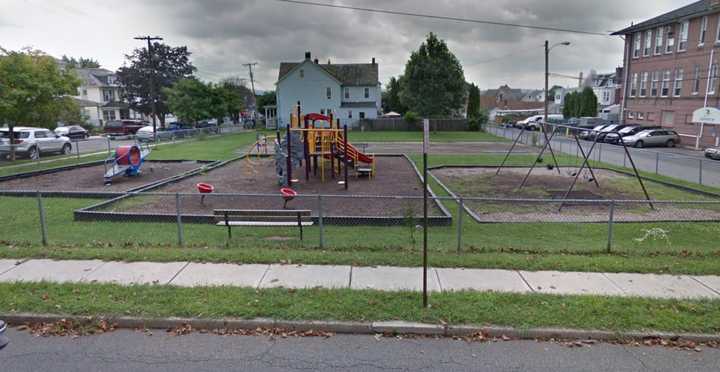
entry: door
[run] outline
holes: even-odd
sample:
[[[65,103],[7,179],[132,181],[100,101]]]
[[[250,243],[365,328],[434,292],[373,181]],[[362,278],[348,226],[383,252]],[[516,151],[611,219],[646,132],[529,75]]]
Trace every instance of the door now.
[[[37,147],[40,152],[48,152],[52,151],[53,145],[48,135],[49,131],[44,130],[34,131],[34,136]]]

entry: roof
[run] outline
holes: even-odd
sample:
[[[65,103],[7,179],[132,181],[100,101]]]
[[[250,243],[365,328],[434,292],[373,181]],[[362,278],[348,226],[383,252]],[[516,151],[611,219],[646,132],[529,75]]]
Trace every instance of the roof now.
[[[718,9],[718,6],[711,6],[712,0],[701,0],[688,5],[637,24],[615,32],[611,35],[625,35],[652,28],[681,19],[699,15],[714,9]]]
[[[105,69],[99,68],[79,68],[75,70],[78,75],[83,81],[82,85],[89,86],[104,86],[111,85],[108,81],[108,77],[115,76],[114,72]]]
[[[315,64],[318,66],[345,86],[374,86],[379,84],[379,72],[378,64],[367,63],[369,64]],[[291,72],[296,67],[308,60],[299,63],[283,62],[280,65],[278,82]]]
[[[97,102],[85,99],[73,97],[71,98],[81,107],[96,107],[101,104]]]
[[[376,103],[374,102],[345,102],[341,103],[341,108],[376,108]]]

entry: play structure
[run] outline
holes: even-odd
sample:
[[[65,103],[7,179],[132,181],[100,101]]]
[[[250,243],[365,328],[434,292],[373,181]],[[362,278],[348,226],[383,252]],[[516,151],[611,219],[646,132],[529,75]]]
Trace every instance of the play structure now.
[[[142,166],[146,158],[151,152],[149,145],[134,144],[130,145],[119,146],[116,150],[114,155],[105,161],[105,168],[104,177],[106,185],[110,185],[114,177],[121,175],[129,177],[134,177],[140,175]]]
[[[366,154],[360,151],[347,141],[347,124],[341,130],[339,120],[330,115],[311,113],[303,115],[299,103],[291,116],[291,122],[287,129],[284,137],[278,129],[275,147],[276,168],[280,186],[291,187],[293,183],[300,180],[293,178],[293,168],[304,167],[306,180],[310,179],[311,175],[320,177],[321,182],[325,182],[327,178],[338,179],[338,183],[348,189],[348,174],[351,170],[356,177],[363,177],[374,178],[376,170],[376,162],[374,156]]]
[[[544,138],[544,144],[536,159],[531,165],[527,173],[518,187],[518,189],[522,189],[527,184],[531,174],[537,165],[543,162],[543,156],[548,150],[554,162],[546,165],[549,170],[555,169],[559,175],[562,175],[561,169],[556,157],[551,143],[556,134],[562,129],[573,136],[576,145],[583,159],[582,164],[579,169],[570,172],[568,175],[573,178],[572,183],[562,197],[563,203],[560,204],[559,211],[563,208],[566,200],[570,199],[571,194],[575,188],[580,177],[584,175],[584,179],[595,184],[596,188],[600,188],[600,184],[590,163],[590,158],[597,145],[599,136],[595,132],[593,135],[594,140],[587,153],[582,146],[577,134],[577,128],[559,124],[541,123],[540,130]],[[620,142],[633,170],[633,173],[638,182],[651,209],[655,209],[649,195],[642,178],[637,169],[631,153],[620,136]],[[512,144],[501,164],[498,168],[495,174],[498,175],[503,169],[508,159],[525,132],[525,128],[522,128]]]

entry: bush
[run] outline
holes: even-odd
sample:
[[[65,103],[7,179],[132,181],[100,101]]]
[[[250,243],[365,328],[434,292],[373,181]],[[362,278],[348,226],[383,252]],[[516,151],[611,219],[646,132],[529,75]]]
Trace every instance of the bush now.
[[[408,130],[416,130],[420,128],[418,125],[419,124],[421,120],[420,116],[416,113],[412,111],[407,111],[403,117],[404,121],[406,122],[408,126]]]
[[[480,131],[480,120],[477,118],[471,118],[469,119],[468,120],[468,130],[471,131]]]

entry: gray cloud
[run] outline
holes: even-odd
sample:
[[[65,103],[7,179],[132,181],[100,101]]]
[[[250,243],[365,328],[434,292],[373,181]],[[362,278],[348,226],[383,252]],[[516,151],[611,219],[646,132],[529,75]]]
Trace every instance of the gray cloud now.
[[[552,71],[573,75],[592,69],[609,72],[622,63],[622,41],[615,37],[600,37],[446,21],[296,5],[269,0],[186,0],[127,1],[122,7],[83,0],[86,4],[74,4],[73,8],[45,6],[55,12],[68,14],[79,8],[89,16],[82,17],[87,29],[108,30],[108,42],[95,47],[109,66],[116,67],[122,63],[122,55],[137,45],[128,40],[137,33],[155,33],[163,35],[170,44],[189,46],[201,77],[213,80],[232,75],[247,76],[243,63],[258,62],[256,77],[260,88],[272,90],[280,61],[300,61],[307,49],[324,63],[329,59],[337,63],[369,61],[374,56],[379,61],[382,82],[401,73],[411,52],[418,47],[427,33],[434,32],[444,39],[463,64],[467,79],[487,88],[506,83],[516,87],[541,87],[543,79],[543,40],[572,41],[572,46],[554,49],[551,62]],[[332,0],[339,4],[404,11],[602,32],[615,30],[682,5],[675,0],[607,0],[601,3],[594,0],[507,0],[495,1],[459,0]],[[47,14],[42,22],[61,30],[69,20],[59,14]],[[31,42],[41,48],[46,43],[56,43],[52,33],[44,33]],[[116,25],[92,24],[102,14],[113,14]],[[17,14],[5,14],[4,20],[22,19],[21,7],[17,7]],[[554,83],[573,85],[572,80],[554,79]],[[52,1],[32,0],[48,4]],[[5,35],[0,35],[2,46]]]

